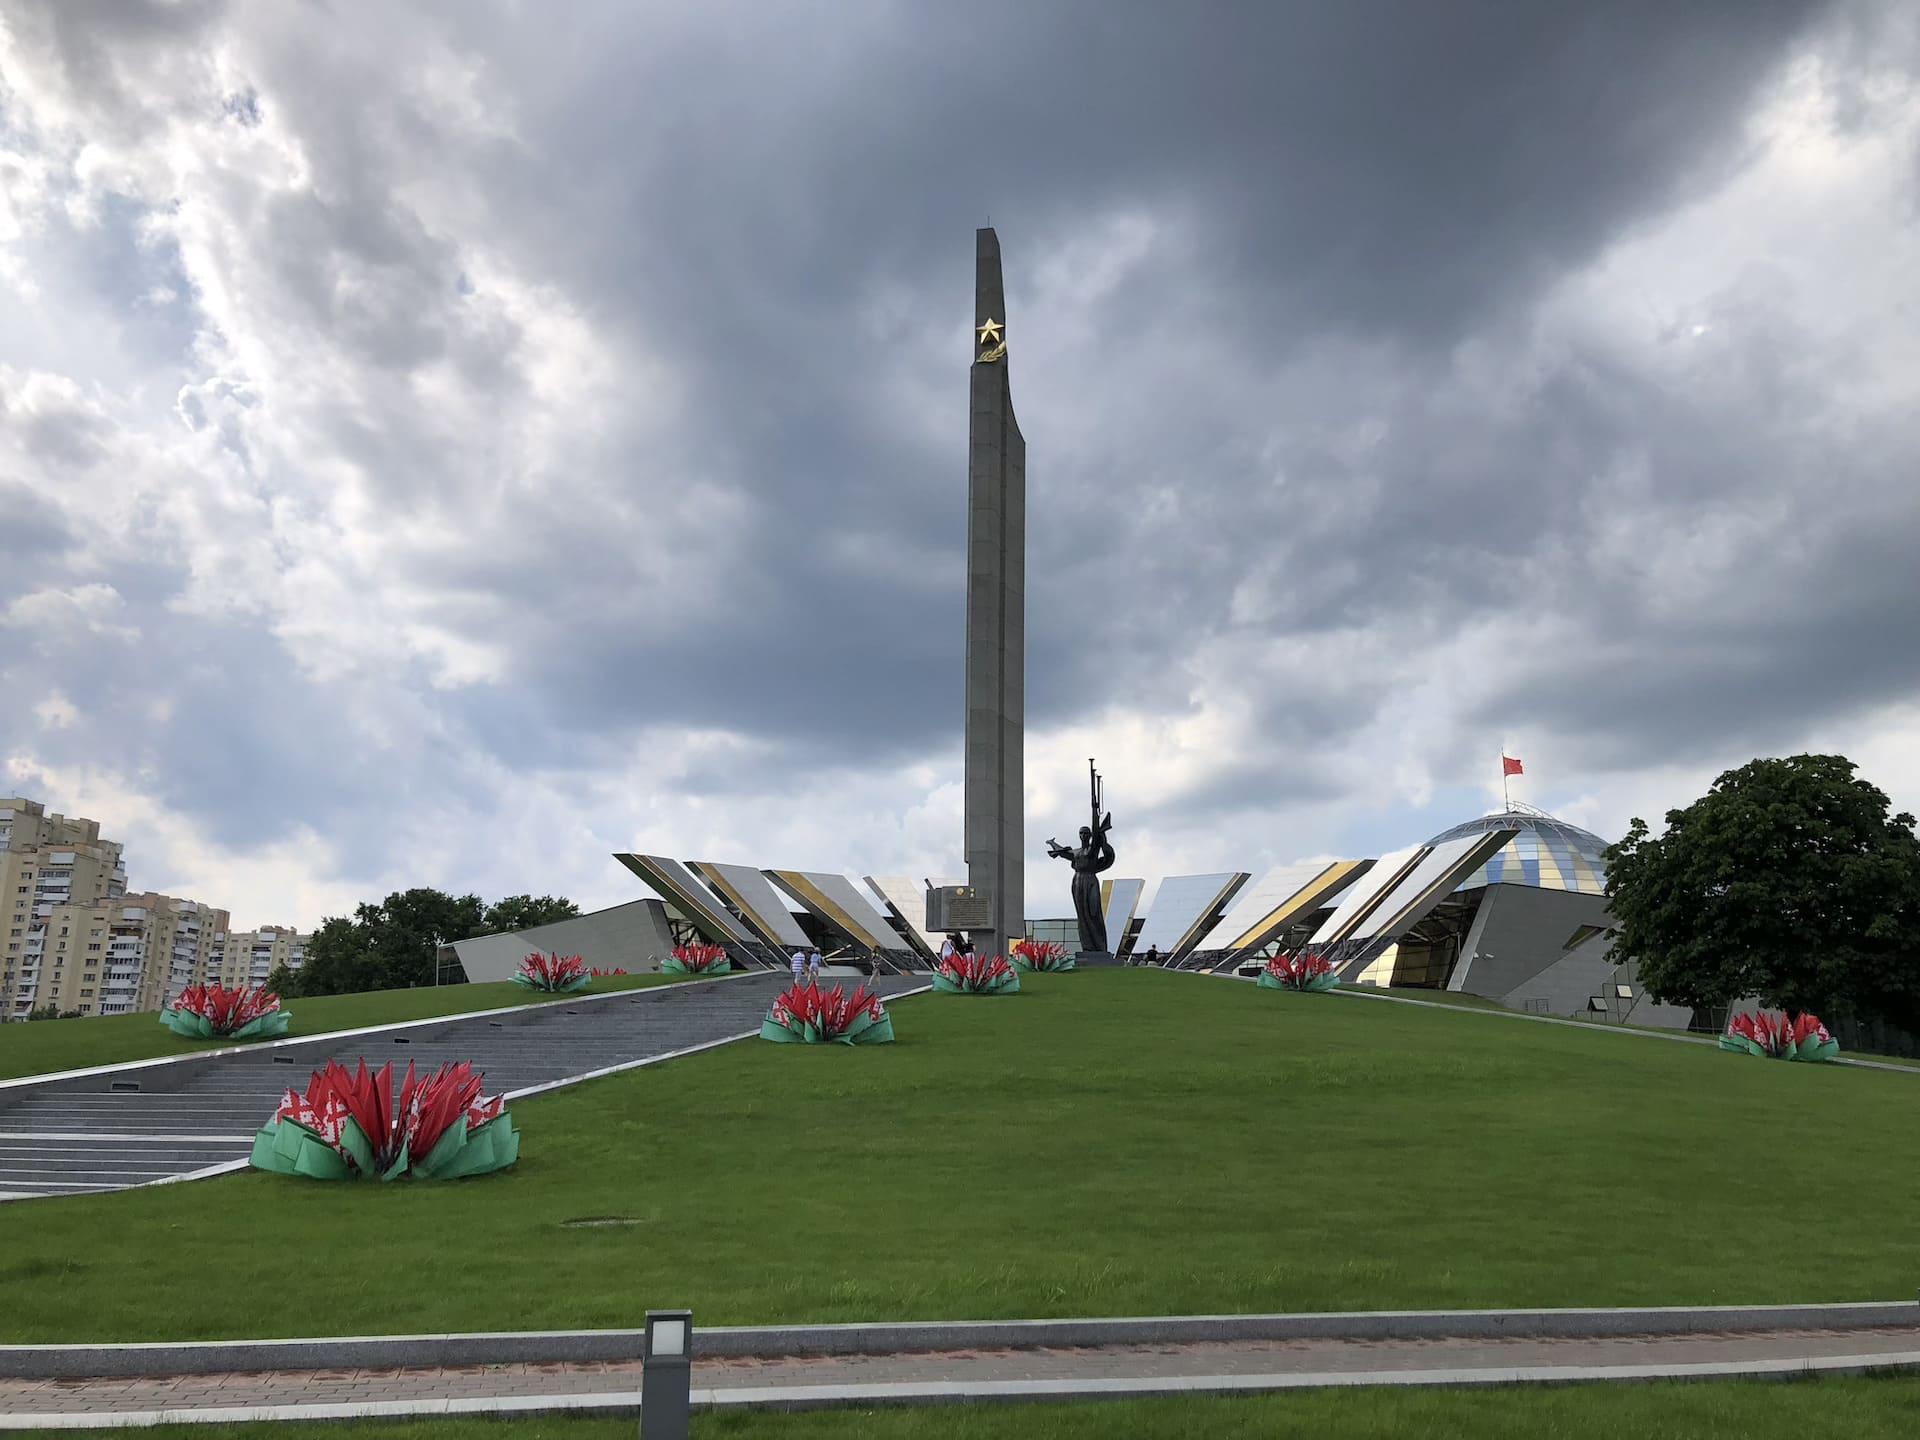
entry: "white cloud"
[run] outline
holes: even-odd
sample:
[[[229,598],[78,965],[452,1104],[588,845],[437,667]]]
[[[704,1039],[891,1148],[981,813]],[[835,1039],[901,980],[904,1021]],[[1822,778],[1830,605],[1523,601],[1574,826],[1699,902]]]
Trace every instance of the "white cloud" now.
[[[392,884],[565,891],[593,904],[631,895],[615,848],[915,876],[959,868],[958,680],[886,624],[959,613],[966,236],[943,175],[894,172],[856,80],[880,43],[850,30],[796,92],[742,81],[755,124],[731,145],[697,143],[662,117],[609,140],[566,104],[593,84],[500,17],[404,12],[383,29],[255,6],[197,30],[75,48],[44,8],[0,25],[0,288],[18,317],[0,337],[0,474],[69,533],[0,589],[0,683],[30,687],[36,731],[0,730],[57,802],[131,838],[135,883],[180,886],[253,922],[308,923]],[[1825,701],[1837,677],[1805,678],[1849,624],[1911,613],[1920,251],[1910,222],[1920,101],[1894,46],[1869,64],[1816,32],[1751,107],[1741,163],[1594,241],[1562,274],[1525,277],[1445,344],[1348,315],[1280,333],[1248,274],[1305,313],[1334,241],[1310,231],[1239,233],[1262,213],[1156,155],[1007,219],[1014,383],[1032,454],[1031,639],[1040,666],[1084,665],[1078,713],[1039,712],[1028,739],[1029,891],[1038,909],[1065,910],[1066,878],[1039,843],[1078,824],[1085,756],[1108,773],[1126,874],[1245,868],[1421,838],[1441,807],[1492,799],[1499,744],[1527,759],[1526,795],[1606,834],[1682,801],[1758,747],[1840,744],[1911,797],[1912,677]],[[1492,209],[1467,234],[1404,235],[1395,265],[1415,274],[1543,217]],[[746,60],[688,11],[633,48],[663,83],[691,55]],[[1095,175],[1064,122],[1009,162],[1008,177]],[[951,732],[890,715],[889,685],[944,694]],[[810,143],[857,156],[863,173],[813,191]],[[1312,160],[1292,151],[1239,188],[1292,193]],[[937,101],[917,97],[892,120],[950,132]],[[936,266],[913,205],[959,238]],[[1908,566],[1906,587],[1859,556],[1874,541]],[[1366,185],[1369,157],[1346,155],[1331,193]],[[1060,638],[1097,611],[1084,654]]]

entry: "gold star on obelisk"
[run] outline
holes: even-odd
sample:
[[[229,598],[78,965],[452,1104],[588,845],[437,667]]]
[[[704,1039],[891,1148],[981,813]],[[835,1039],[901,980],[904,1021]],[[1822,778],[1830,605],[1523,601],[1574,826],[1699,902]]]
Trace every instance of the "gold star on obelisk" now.
[[[980,345],[984,347],[1000,341],[1003,328],[1002,324],[989,317],[978,329],[978,340]]]

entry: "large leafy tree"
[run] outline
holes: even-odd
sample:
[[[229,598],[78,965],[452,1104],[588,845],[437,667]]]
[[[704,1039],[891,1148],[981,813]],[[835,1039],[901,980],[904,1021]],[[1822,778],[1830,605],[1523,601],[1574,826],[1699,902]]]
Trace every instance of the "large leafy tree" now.
[[[1638,817],[1608,858],[1608,891],[1620,934],[1615,955],[1637,962],[1641,981],[1652,994],[1668,1002],[1709,1008],[1755,994],[1767,1005],[1832,1014],[1877,1014],[1908,1029],[1920,1021],[1920,848],[1911,814],[1891,814],[1887,795],[1855,774],[1854,763],[1839,755],[1802,755],[1759,760],[1721,775],[1705,797],[1667,815],[1667,829],[1655,837]]]
[[[476,935],[517,929],[578,915],[577,905],[563,897],[511,896],[487,907],[477,895],[453,896],[431,888],[416,888],[388,895],[383,901],[358,905],[353,918],[335,917],[325,920],[308,943],[304,965],[292,978],[289,993],[321,995],[434,983],[439,947]]]
[[[522,894],[502,898],[486,908],[482,933],[496,933],[518,931],[578,916],[578,906],[568,898]]]

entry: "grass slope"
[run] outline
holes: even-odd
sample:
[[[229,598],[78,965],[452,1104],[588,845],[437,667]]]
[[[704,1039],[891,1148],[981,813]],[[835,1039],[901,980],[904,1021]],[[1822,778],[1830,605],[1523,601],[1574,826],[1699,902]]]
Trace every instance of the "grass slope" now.
[[[219,1040],[190,1040],[175,1035],[162,1024],[157,1011],[127,1015],[34,1021],[0,1026],[0,1079],[189,1053],[233,1043]],[[286,1039],[332,1031],[533,1003],[548,999],[508,981],[357,993],[324,997],[287,999],[285,1006],[292,1016]],[[595,979],[589,994],[672,982],[683,977],[649,974]]]
[[[1914,1076],[1751,1060],[1715,1050],[1447,1010],[1302,996],[1150,970],[1025,977],[1019,997],[926,996],[896,1005],[897,1045],[859,1048],[737,1045],[577,1087],[515,1108],[526,1139],[515,1171],[453,1184],[323,1185],[261,1174],[6,1207],[0,1340],[72,1341],[638,1325],[647,1306],[691,1305],[705,1323],[1445,1307],[1777,1302],[1909,1297],[1920,1266],[1920,1229],[1899,1223],[1920,1191]],[[569,1228],[567,1220],[611,1215],[633,1225]]]
[[[1902,1376],[1794,1382],[1663,1383],[1457,1390],[1376,1389],[1312,1391],[1253,1397],[789,1413],[765,1411],[694,1416],[692,1440],[818,1440],[849,1435],[875,1440],[1180,1440],[1201,1434],[1216,1440],[1363,1440],[1384,1436],[1417,1436],[1430,1440],[1663,1440],[1673,1437],[1742,1436],[1752,1440],[1798,1440],[1807,1435],[1894,1440],[1920,1433],[1920,1379]],[[506,1420],[442,1420],[293,1425],[171,1426],[140,1430],[141,1440],[633,1440],[634,1420],[521,1417]],[[48,1440],[72,1432],[37,1431]]]

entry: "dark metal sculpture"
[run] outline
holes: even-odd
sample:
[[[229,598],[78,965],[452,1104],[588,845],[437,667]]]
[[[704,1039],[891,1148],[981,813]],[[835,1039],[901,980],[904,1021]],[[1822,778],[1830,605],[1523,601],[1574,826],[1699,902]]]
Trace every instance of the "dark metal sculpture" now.
[[[1073,868],[1072,895],[1079,930],[1081,953],[1105,954],[1109,949],[1099,875],[1113,866],[1116,855],[1107,838],[1112,822],[1111,814],[1101,811],[1100,778],[1090,759],[1091,824],[1080,828],[1080,845],[1070,849],[1050,838],[1047,843],[1049,857],[1068,859]]]

